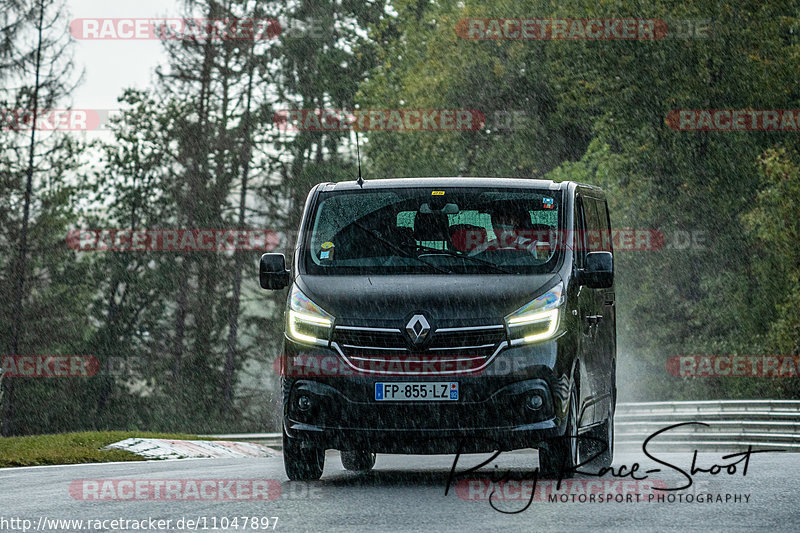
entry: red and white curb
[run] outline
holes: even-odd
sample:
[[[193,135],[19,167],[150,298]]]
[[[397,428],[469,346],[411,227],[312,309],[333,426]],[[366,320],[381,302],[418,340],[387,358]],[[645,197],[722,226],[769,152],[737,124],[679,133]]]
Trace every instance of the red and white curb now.
[[[279,455],[277,451],[262,445],[246,442],[195,440],[197,441],[142,438],[130,438],[109,445],[105,448],[126,450],[149,459],[213,458],[238,458],[271,457]]]

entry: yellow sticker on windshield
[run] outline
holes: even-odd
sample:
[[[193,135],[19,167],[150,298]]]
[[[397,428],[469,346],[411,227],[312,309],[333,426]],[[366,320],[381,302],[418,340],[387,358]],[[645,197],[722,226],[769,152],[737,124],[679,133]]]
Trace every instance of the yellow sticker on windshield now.
[[[332,248],[335,245],[331,242],[330,241],[322,243],[321,248],[325,250]]]
[[[432,191],[431,195],[444,195],[445,193],[445,191]]]

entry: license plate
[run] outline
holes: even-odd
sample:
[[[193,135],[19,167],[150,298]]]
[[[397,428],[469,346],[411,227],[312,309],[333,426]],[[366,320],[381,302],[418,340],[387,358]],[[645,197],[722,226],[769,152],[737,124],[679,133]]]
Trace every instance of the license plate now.
[[[375,401],[457,401],[459,398],[459,390],[457,382],[379,382],[375,384]]]

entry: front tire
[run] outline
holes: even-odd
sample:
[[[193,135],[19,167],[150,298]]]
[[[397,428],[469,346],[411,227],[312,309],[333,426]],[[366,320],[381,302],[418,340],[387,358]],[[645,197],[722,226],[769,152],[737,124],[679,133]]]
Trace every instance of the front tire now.
[[[614,444],[615,433],[614,432],[614,418],[617,395],[616,382],[616,365],[615,362],[612,366],[611,395],[609,409],[606,419],[598,426],[587,432],[587,436],[600,440],[602,442],[595,442],[588,440],[584,441],[584,445],[580,451],[581,462],[597,454],[596,458],[586,463],[586,467],[590,469],[589,471],[594,473],[594,469],[598,473],[602,470],[609,467],[613,464]],[[604,448],[602,443],[606,443],[605,450],[599,451]]]
[[[304,443],[299,439],[293,439],[288,437],[284,428],[283,433],[283,451],[284,463],[286,474],[291,481],[311,481],[320,479],[324,469],[325,455],[324,449],[318,446],[309,446],[309,443]]]
[[[539,448],[539,455],[540,471],[547,475],[559,475],[564,478],[569,478],[575,475],[574,470],[578,464],[578,429],[577,396],[576,387],[573,387],[569,401],[567,426],[563,437],[549,441]]]
[[[587,472],[598,473],[603,469],[610,467],[613,462],[614,438],[614,426],[613,422],[614,412],[613,404],[607,419],[597,426],[586,432],[586,436],[602,442],[593,441],[585,439],[582,443],[580,454],[583,465]],[[596,455],[591,461],[587,459]],[[584,456],[587,461],[585,463]]]
[[[346,470],[358,472],[368,472],[374,467],[376,460],[376,454],[366,451],[358,450],[356,451],[341,451],[341,461],[343,466]]]

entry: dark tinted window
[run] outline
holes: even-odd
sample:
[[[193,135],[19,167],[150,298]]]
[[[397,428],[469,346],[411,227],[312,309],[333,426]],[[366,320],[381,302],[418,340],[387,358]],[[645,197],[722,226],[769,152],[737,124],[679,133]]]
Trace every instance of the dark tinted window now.
[[[598,213],[598,200],[590,197],[584,197],[584,205],[587,228],[586,236],[585,240],[588,247],[587,252],[603,250],[601,230],[602,226]]]
[[[613,251],[611,236],[610,220],[608,212],[607,203],[605,200],[597,200],[597,205],[599,221],[600,222],[602,249],[604,251]]]
[[[587,223],[584,202],[584,198],[579,195],[576,197],[575,210],[575,230],[573,239],[575,255],[575,263],[577,268],[583,268],[584,264],[584,256],[587,248],[586,241],[586,235]]]
[[[545,273],[553,271],[562,252],[552,239],[558,232],[562,215],[561,191],[526,189],[488,189],[484,188],[436,190],[430,188],[396,189],[332,192],[321,194],[311,218],[310,229],[304,244],[305,267],[311,273],[339,274],[358,273],[403,273],[452,271],[457,273],[498,272],[492,264],[513,273]]]

